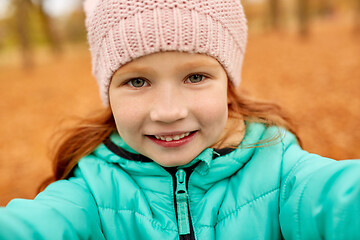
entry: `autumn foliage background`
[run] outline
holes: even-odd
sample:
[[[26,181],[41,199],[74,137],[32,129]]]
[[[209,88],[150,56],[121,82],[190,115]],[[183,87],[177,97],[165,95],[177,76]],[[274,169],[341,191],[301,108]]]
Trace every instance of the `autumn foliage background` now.
[[[278,103],[296,120],[299,134],[305,150],[338,160],[360,157],[360,4],[358,0],[340,1],[315,0],[287,1],[274,0],[250,1],[244,3],[249,21],[250,33],[243,71],[242,91],[257,98]],[[33,198],[41,181],[51,174],[51,164],[49,152],[53,145],[54,133],[69,123],[74,116],[84,116],[102,107],[95,79],[91,76],[91,63],[83,24],[84,16],[80,8],[64,16],[52,17],[47,15],[41,7],[44,1],[12,0],[10,14],[0,20],[0,195],[0,206],[6,205],[11,198]],[[25,11],[24,19],[18,19],[17,11]],[[17,4],[24,3],[29,4],[24,7]]]

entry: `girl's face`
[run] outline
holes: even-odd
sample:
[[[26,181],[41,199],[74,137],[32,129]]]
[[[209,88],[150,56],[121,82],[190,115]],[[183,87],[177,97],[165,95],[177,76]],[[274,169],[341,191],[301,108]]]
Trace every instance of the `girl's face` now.
[[[190,162],[206,148],[215,143],[220,137],[226,124],[228,115],[227,94],[227,76],[225,71],[218,61],[210,56],[178,52],[161,52],[139,58],[121,67],[114,75],[110,84],[109,93],[110,102],[118,132],[125,142],[134,150],[163,166],[177,166],[184,165]]]

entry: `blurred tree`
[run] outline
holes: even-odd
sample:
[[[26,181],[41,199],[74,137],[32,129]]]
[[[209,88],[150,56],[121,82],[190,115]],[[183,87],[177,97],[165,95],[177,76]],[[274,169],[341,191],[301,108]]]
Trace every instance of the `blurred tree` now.
[[[86,37],[85,18],[85,14],[83,10],[81,9],[77,9],[79,10],[74,10],[74,12],[68,16],[66,20],[63,22],[65,23],[64,28],[65,28],[63,32],[67,33],[66,34],[66,40],[70,41],[72,43],[85,43],[87,39]]]
[[[270,0],[269,5],[270,3],[270,19],[272,27],[277,30],[279,29],[279,17],[280,13],[279,8],[279,0]]]
[[[44,31],[44,32],[51,47],[53,51],[57,56],[61,53],[62,45],[61,47],[61,42],[57,33],[52,23],[52,20],[49,15],[45,12],[44,7],[44,0],[38,0],[37,3],[37,9],[39,12]]]
[[[322,16],[327,16],[332,14],[333,12],[333,7],[330,1],[328,0],[321,0],[320,2],[319,11]]]
[[[13,4],[15,5],[15,9],[16,23],[17,29],[16,27],[17,34],[21,49],[22,55],[22,60],[24,68],[29,69],[33,64],[32,51],[30,41],[29,33],[27,25],[29,12],[31,1],[25,0],[13,0]]]
[[[298,4],[298,8],[299,26],[299,32],[302,37],[307,37],[309,34],[309,0],[297,0]]]
[[[33,51],[32,47],[36,43],[38,43],[39,35],[43,36],[51,47],[51,48],[57,57],[61,51],[61,42],[55,29],[53,25],[50,17],[44,10],[43,4],[43,0],[31,1],[33,0],[11,0],[12,5],[14,6],[15,10],[14,14],[12,18],[14,20],[16,27],[16,38],[18,43],[19,43],[22,55],[22,60],[24,68],[30,68],[34,64],[33,55]],[[36,29],[35,31],[34,26]]]
[[[355,24],[354,31],[355,29],[355,34],[360,35],[360,0],[354,0],[355,4],[355,14],[354,21],[355,19]]]

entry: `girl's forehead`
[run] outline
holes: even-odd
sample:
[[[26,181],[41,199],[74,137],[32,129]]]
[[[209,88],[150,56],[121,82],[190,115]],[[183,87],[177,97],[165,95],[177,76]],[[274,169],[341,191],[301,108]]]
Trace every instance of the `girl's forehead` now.
[[[170,65],[179,69],[184,69],[200,67],[211,67],[209,68],[218,67],[222,67],[220,63],[214,58],[210,56],[204,54],[183,52],[173,51],[167,52],[159,52],[143,56],[132,61],[120,67],[116,72],[126,72],[139,69],[139,68],[145,70],[152,66],[158,66],[157,64],[167,65],[168,66]]]

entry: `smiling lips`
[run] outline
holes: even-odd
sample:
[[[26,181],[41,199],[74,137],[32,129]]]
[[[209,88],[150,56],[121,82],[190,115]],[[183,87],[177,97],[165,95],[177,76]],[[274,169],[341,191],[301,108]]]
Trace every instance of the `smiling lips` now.
[[[178,135],[163,136],[159,135],[155,135],[155,138],[159,140],[159,139],[165,141],[169,142],[172,141],[176,140],[176,141],[181,139],[190,135],[190,132],[188,132]]]
[[[185,132],[181,134],[173,135],[157,135],[147,136],[155,143],[163,147],[170,148],[179,147],[184,145],[188,143],[193,140],[194,136],[196,135],[197,131],[192,131],[194,132]]]

